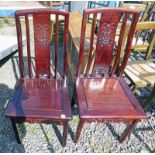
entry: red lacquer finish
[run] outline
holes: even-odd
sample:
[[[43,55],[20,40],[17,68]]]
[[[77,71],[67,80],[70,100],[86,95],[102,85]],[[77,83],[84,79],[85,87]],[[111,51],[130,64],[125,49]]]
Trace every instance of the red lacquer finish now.
[[[87,67],[87,73],[89,71],[91,66],[92,59],[91,55],[92,56],[93,49],[94,35],[96,23],[97,14],[94,14],[92,26],[91,31],[91,35],[90,39],[91,37],[90,46],[90,50],[88,62]]]
[[[124,119],[122,118],[129,120],[129,122],[133,120],[134,119],[142,118],[146,118],[144,113],[142,109],[136,99],[132,94],[131,90],[129,89],[127,85],[124,81],[123,78],[112,77],[110,78],[80,78],[76,80],[76,84],[78,100],[79,107],[80,117],[86,119],[93,118],[93,119],[97,118],[102,119],[113,119]]]
[[[33,15],[34,31],[35,49],[35,55],[36,73],[36,77],[39,78],[39,76],[43,76],[46,75],[49,79],[50,77],[50,37],[51,31],[50,18],[50,14],[35,14]]]
[[[112,59],[112,52],[114,44],[115,38],[116,29],[119,22],[122,14],[118,12],[106,12],[104,13],[103,13],[100,20],[98,36],[97,40],[96,51],[96,57],[95,62],[94,69],[103,68],[104,68],[105,72],[109,70],[109,67],[111,63]]]
[[[65,108],[65,106],[69,107],[70,105],[68,86],[66,85],[64,80],[58,79],[57,80],[53,79],[46,79],[48,80],[42,79],[24,79],[26,80],[21,79],[18,84],[15,90],[16,90],[14,94],[13,99],[11,103],[12,105],[8,107],[7,112],[7,116],[14,117],[26,117],[33,120],[35,118],[36,120],[36,118],[43,121],[47,119],[61,119],[61,114],[62,116],[63,114],[66,119],[71,119],[70,109],[69,108]],[[16,101],[17,97],[19,99]]]
[[[26,23],[26,32],[27,44],[27,48],[28,62],[29,76],[31,79],[32,75],[31,63],[31,59],[30,46],[30,42],[29,44],[30,36],[29,24],[29,20],[27,14],[25,17]]]
[[[135,11],[115,8],[116,9],[109,9],[106,8],[102,9],[94,9],[84,10],[82,23],[81,36],[80,43],[79,60],[78,65],[77,74],[80,74],[81,70],[84,51],[85,38],[85,34],[87,18],[89,14],[101,14],[101,18],[100,18],[97,37],[97,41],[96,42],[94,41],[93,43],[94,37],[94,24],[97,22],[93,21],[97,19],[93,18],[92,31],[90,38],[90,53],[88,61],[87,70],[87,72],[90,67],[90,60],[92,60],[92,50],[96,51],[95,62],[93,66],[93,72],[97,72],[99,71],[103,73],[101,74],[114,74],[116,70],[120,57],[120,51],[121,51],[124,34],[124,33],[129,15],[132,16],[132,21],[130,29],[130,32],[127,38],[126,45],[126,49],[124,59],[119,73],[123,74],[122,73],[127,62],[130,53],[132,40],[136,25],[137,22],[139,17],[139,13]],[[120,21],[121,21],[122,24],[121,29],[119,40],[115,51],[115,38],[116,30]],[[113,69],[111,65],[113,59],[114,49],[117,56],[114,62],[115,66]],[[94,50],[91,46],[95,44],[96,44],[96,48]]]
[[[52,122],[60,124],[64,126],[62,145],[65,146],[66,144],[68,122],[71,118],[71,114],[70,99],[69,90],[66,75],[66,58],[68,43],[68,26],[69,12],[58,11],[49,9],[35,9],[33,10],[24,10],[15,12],[16,21],[17,33],[19,53],[19,60],[21,77],[20,78],[16,85],[14,94],[12,100],[9,104],[6,111],[6,116],[10,117],[16,136],[17,142],[21,143],[17,130],[16,123],[27,122],[31,123],[36,122],[50,123]],[[58,57],[58,25],[59,25],[58,21],[59,15],[63,15],[65,19],[64,28],[64,58],[63,62],[59,62],[64,64],[64,71],[61,77],[56,76],[58,71],[58,61],[57,63]],[[53,76],[50,69],[51,67],[50,60],[50,44],[51,28],[51,24],[50,15],[56,15],[56,31],[55,35],[56,39],[55,58],[55,66],[53,67],[55,71]],[[20,18],[21,18],[25,15],[26,33],[27,44],[28,70],[28,76],[26,75],[23,63],[22,35]],[[31,54],[31,49],[30,45],[31,39],[29,24],[30,26],[29,17],[33,20],[34,37],[35,67],[35,75],[32,75]]]
[[[76,142],[78,141],[82,128],[85,122],[90,122],[94,121],[101,122],[122,122],[130,124],[124,132],[120,138],[120,142],[123,142],[125,139],[132,131],[139,120],[147,118],[147,117],[139,103],[131,91],[121,75],[122,75],[130,53],[132,40],[136,25],[138,21],[139,16],[139,12],[122,9],[112,9],[106,8],[104,9],[94,9],[84,10],[83,17],[81,32],[80,50],[77,74],[75,78],[75,87],[79,110],[80,119],[76,134],[75,141]],[[92,29],[90,39],[90,54],[88,59],[88,63],[86,71],[89,71],[92,61],[92,50],[96,51],[95,52],[95,58],[94,63],[91,74],[86,72],[83,76],[80,72],[83,58],[83,51],[87,18],[89,14],[94,14],[92,25]],[[129,16],[132,17],[130,32],[126,41],[126,48],[123,60],[119,63],[120,59],[120,55],[123,41],[125,35],[125,31],[126,25],[128,21]],[[101,17],[98,26],[97,39],[93,43],[94,37],[94,30],[96,23],[96,15],[101,13]],[[118,42],[115,41],[115,37],[117,28],[119,23],[123,23],[122,24],[120,32]],[[120,63],[120,70],[116,74],[116,70]],[[97,47],[92,47],[95,43]]]

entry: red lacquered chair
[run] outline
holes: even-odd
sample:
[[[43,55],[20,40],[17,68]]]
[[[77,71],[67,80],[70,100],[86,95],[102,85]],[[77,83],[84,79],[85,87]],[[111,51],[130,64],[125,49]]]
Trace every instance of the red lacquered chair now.
[[[120,142],[123,142],[127,136],[131,133],[138,121],[142,119],[146,119],[147,117],[139,103],[135,97],[132,93],[122,76],[125,67],[130,53],[133,36],[137,22],[139,17],[139,13],[135,11],[128,10],[122,9],[116,9],[106,8],[104,9],[94,9],[84,10],[83,17],[81,33],[80,48],[78,65],[77,74],[75,80],[75,87],[78,105],[79,110],[79,114],[80,120],[77,129],[75,137],[75,143],[79,139],[82,128],[85,122],[91,122],[95,121],[100,122],[117,122],[115,123],[123,122],[129,124],[125,130],[120,138],[119,137]],[[85,73],[81,73],[81,66],[82,66],[84,43],[89,40],[85,38],[85,33],[87,24],[87,19],[89,14],[93,14],[92,28],[91,32],[90,41],[90,51]],[[125,29],[127,22],[131,22],[130,31],[126,43],[126,48],[125,52],[124,57],[121,63],[120,70],[116,72],[119,64],[121,50],[123,39],[125,33]],[[98,31],[97,38],[94,35],[97,14],[101,14]],[[118,42],[115,42],[115,36],[117,27],[120,19],[122,23]],[[92,56],[95,51],[95,58]],[[132,22],[127,19],[132,18]]]
[[[59,11],[48,9],[35,9],[33,10],[29,10],[17,11],[15,14],[17,32],[19,55],[20,77],[16,85],[14,94],[12,100],[7,107],[6,114],[11,120],[16,137],[18,143],[21,143],[19,135],[17,130],[16,123],[27,122],[34,123],[49,123],[53,122],[64,126],[63,135],[63,140],[62,145],[65,146],[66,144],[67,132],[68,122],[71,118],[71,113],[70,98],[66,75],[66,59],[68,43],[68,33],[69,13],[63,11]],[[65,20],[64,25],[64,43],[63,41],[64,57],[61,63],[63,67],[63,73],[58,73],[58,36],[59,26],[58,21],[60,15],[64,16]],[[56,20],[55,33],[55,41],[54,62],[54,70],[52,76],[50,52],[51,23],[50,16],[54,15]],[[27,55],[28,71],[28,75],[26,74],[26,70],[24,66],[23,59],[22,36],[21,22],[21,18],[25,20],[26,35],[27,45]],[[33,22],[34,42],[34,53],[35,57],[34,60],[35,66],[35,70],[33,74],[32,70],[33,66],[31,60],[32,53],[30,43],[32,43],[31,37],[32,37],[30,26],[30,18]]]

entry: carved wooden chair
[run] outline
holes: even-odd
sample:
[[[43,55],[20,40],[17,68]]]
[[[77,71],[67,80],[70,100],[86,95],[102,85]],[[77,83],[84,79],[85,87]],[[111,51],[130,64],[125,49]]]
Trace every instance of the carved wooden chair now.
[[[68,31],[69,13],[63,11],[59,11],[48,9],[34,9],[30,10],[17,11],[15,14],[17,32],[19,55],[20,78],[15,87],[14,94],[12,100],[9,104],[6,111],[6,116],[10,118],[11,120],[16,137],[17,142],[21,143],[16,124],[24,122],[37,123],[51,123],[51,122],[63,125],[63,140],[62,145],[65,146],[66,144],[67,132],[68,122],[71,118],[70,98],[66,75],[66,62],[68,42]],[[59,15],[64,16],[65,20],[64,29],[64,40],[63,44],[64,54],[61,64],[63,64],[63,72],[61,73],[58,72],[58,48],[58,33],[59,29],[58,24]],[[54,57],[54,70],[52,75],[50,52],[50,46],[51,24],[50,15],[55,15],[56,22],[55,43],[55,52],[53,49]],[[24,65],[23,58],[22,38],[22,34],[21,18],[25,20],[26,33],[27,41],[27,50],[28,76],[26,73],[26,69]],[[33,67],[31,60],[32,53],[31,40],[32,33],[30,27],[29,18],[33,19],[34,43],[35,67],[35,73],[31,72]]]
[[[120,142],[123,142],[125,139],[132,131],[139,120],[147,118],[142,108],[125,81],[122,76],[125,67],[130,53],[131,49],[132,40],[137,22],[139,18],[139,13],[135,11],[123,9],[116,8],[116,9],[105,8],[103,9],[92,9],[84,10],[83,15],[82,27],[81,31],[80,50],[77,73],[75,77],[75,87],[78,107],[80,120],[77,129],[75,139],[75,143],[79,139],[82,128],[85,122],[91,122],[95,121],[100,122],[120,122],[129,123],[126,129],[120,138]],[[81,74],[81,69],[83,57],[83,51],[85,40],[85,35],[87,18],[89,14],[93,14],[93,19],[91,32],[90,43],[90,50],[89,57],[87,65],[87,72],[91,67],[91,61],[93,61],[92,55],[93,47],[95,26],[96,22],[96,18],[98,13],[102,14],[100,21],[99,26],[98,36],[96,46],[96,54],[94,62],[93,69],[92,73],[86,72],[85,74]],[[121,49],[123,36],[124,36],[125,29],[129,16],[132,17],[132,23],[130,29],[130,34],[127,41],[125,54],[118,77],[115,73],[118,65]],[[116,49],[117,55],[113,67],[111,65],[111,61],[112,61],[116,29],[121,18],[122,22],[122,25],[120,33],[120,37],[117,50]],[[74,97],[72,104],[76,102]]]

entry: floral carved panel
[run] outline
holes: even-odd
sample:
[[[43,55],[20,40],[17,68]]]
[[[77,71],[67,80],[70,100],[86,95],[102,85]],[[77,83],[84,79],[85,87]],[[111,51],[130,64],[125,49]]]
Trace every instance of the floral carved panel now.
[[[105,76],[109,73],[111,65],[112,60],[113,46],[114,48],[115,38],[116,30],[121,17],[121,14],[116,12],[115,13],[109,12],[101,14],[101,17],[99,25],[98,32],[96,48],[96,55],[94,67],[95,74],[99,74],[103,76]]]
[[[113,39],[112,41],[113,37],[112,34],[113,36],[113,32],[115,29],[115,25],[113,24],[109,24],[105,23],[103,26],[103,31],[101,35],[101,38],[99,40],[100,43],[99,43],[101,47],[105,45],[110,46],[112,45],[113,41]]]
[[[37,41],[36,39],[37,45],[38,47],[47,48],[50,44],[50,39],[48,37],[49,32],[50,34],[50,29],[49,25],[43,24],[45,25],[39,24],[41,25],[36,25],[37,37],[36,36]]]
[[[51,30],[51,26],[50,15],[46,14],[35,14],[33,15],[34,33],[35,51],[35,56],[36,72],[36,76],[37,78],[41,78],[49,76],[50,70],[50,42]]]

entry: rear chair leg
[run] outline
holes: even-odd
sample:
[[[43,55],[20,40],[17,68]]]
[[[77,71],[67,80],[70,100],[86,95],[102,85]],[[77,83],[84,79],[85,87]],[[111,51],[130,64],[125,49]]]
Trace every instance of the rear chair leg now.
[[[64,125],[63,130],[63,137],[62,146],[65,147],[66,145],[67,136],[68,126],[68,120],[65,120],[63,123],[63,127]]]
[[[71,38],[70,47],[71,59],[73,58],[73,53],[74,55],[73,48],[73,40]]]
[[[71,106],[74,107],[76,99],[76,90],[74,85],[74,89],[72,98],[71,102]]]
[[[153,88],[153,89],[150,96],[149,96],[142,106],[145,110],[146,109],[150,106],[151,106],[153,98],[155,97],[155,84]]]
[[[138,88],[136,87],[138,86],[134,86],[132,90],[133,93],[135,94]]]
[[[15,120],[12,118],[10,118],[13,128],[16,138],[18,144],[21,144],[21,142],[18,131]]]
[[[128,86],[129,86],[130,89],[133,85],[132,81]]]
[[[123,133],[120,137],[119,139],[120,143],[123,143],[127,136],[129,136],[134,129],[137,124],[139,120],[137,120],[133,121],[130,125],[127,126]]]
[[[81,131],[82,131],[82,128],[84,124],[84,121],[80,119],[76,132],[75,138],[74,142],[77,143],[79,139]]]

